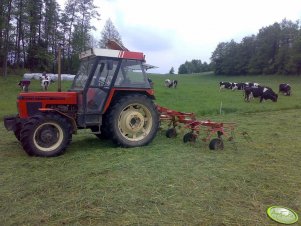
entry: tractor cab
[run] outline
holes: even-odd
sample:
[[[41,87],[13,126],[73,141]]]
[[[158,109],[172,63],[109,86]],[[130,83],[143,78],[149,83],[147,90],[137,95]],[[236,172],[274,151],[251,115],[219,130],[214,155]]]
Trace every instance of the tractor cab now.
[[[129,52],[130,54],[126,55],[124,51],[104,49],[91,49],[80,54],[81,64],[70,91],[78,92],[78,124],[85,127],[95,124],[100,124],[102,119],[102,115],[106,112],[112,100],[117,94],[120,96],[132,91],[138,91],[153,94],[150,83],[147,78],[143,64],[145,62],[143,53]]]

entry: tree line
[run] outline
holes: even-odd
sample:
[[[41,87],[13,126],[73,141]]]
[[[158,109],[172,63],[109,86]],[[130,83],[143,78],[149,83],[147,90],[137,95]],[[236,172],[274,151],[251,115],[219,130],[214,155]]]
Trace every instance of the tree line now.
[[[240,43],[238,43],[233,40],[226,42],[219,43],[212,55],[211,58],[215,74],[222,75],[268,75],[272,74],[295,75],[301,75],[301,30],[299,25],[299,21],[294,22],[285,19],[280,23],[274,23],[274,24],[260,29],[257,35],[255,35],[244,37]]]
[[[1,0],[0,5],[0,72],[6,77],[8,68],[17,69],[27,69],[31,71],[46,71],[55,73],[57,69],[57,57],[61,47],[62,73],[76,73],[79,63],[78,54],[84,50],[93,47],[104,47],[107,39],[115,39],[122,44],[121,37],[110,19],[106,23],[101,35],[101,39],[97,42],[91,33],[96,28],[90,24],[92,19],[99,19],[99,14],[93,0],[67,0],[62,10],[56,0]],[[199,73],[207,71],[213,71],[217,74],[224,75],[276,74],[301,74],[301,29],[298,21],[294,22],[285,19],[281,22],[260,29],[257,35],[244,37],[240,43],[233,41],[219,43],[212,54],[210,64],[197,60],[187,61],[179,67],[178,74],[184,74]]]
[[[62,73],[75,73],[79,65],[78,54],[88,48],[103,44],[105,38],[115,38],[121,42],[120,36],[110,19],[106,23],[105,30],[101,34],[103,39],[96,41],[90,32],[96,29],[91,24],[91,19],[99,19],[99,14],[93,0],[67,0],[62,10],[56,0],[2,0],[0,3],[0,68],[4,76],[7,76],[7,68],[20,69],[28,69],[31,71],[47,71],[55,73],[57,69],[57,59],[59,48],[61,48]]]
[[[203,72],[212,71],[213,70],[212,65],[213,64],[209,64],[205,61],[206,62],[203,62],[200,60],[193,59],[192,61],[187,61],[183,64],[180,65],[178,70],[178,74],[186,74],[199,73]]]
[[[185,74],[198,73],[208,71],[213,71],[217,75],[261,75],[266,74],[301,75],[301,28],[298,21],[294,22],[285,19],[280,23],[274,23],[274,24],[260,29],[257,35],[245,36],[239,44],[233,40],[229,42],[222,42],[218,44],[211,57],[211,62],[208,64],[199,60],[186,61],[185,63],[180,65],[178,72],[180,74]]]

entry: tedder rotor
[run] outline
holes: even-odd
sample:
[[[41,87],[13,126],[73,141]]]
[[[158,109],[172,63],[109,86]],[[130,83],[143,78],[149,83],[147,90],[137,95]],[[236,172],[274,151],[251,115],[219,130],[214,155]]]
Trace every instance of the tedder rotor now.
[[[177,127],[183,124],[186,129],[191,130],[183,136],[183,143],[191,142],[195,142],[199,136],[203,136],[201,139],[205,142],[210,141],[209,146],[210,150],[222,150],[224,147],[222,136],[224,136],[229,141],[233,140],[234,136],[234,131],[236,124],[234,123],[230,123],[214,122],[210,120],[200,120],[196,119],[196,117],[194,113],[181,112],[173,110],[157,105],[157,108],[160,114],[160,122],[167,122],[169,127],[166,132],[166,137],[171,138],[177,136],[176,126]],[[213,135],[217,135],[217,138],[210,139]]]

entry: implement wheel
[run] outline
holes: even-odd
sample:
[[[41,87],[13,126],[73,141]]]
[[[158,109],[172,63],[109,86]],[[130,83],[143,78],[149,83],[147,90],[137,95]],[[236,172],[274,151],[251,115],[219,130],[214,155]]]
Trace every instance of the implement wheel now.
[[[183,138],[183,142],[185,143],[190,142],[194,142],[192,143],[196,142],[196,135],[191,132],[189,132],[185,134]]]
[[[137,94],[132,94],[123,97],[116,101],[111,108],[108,114],[108,126],[110,134],[112,137],[112,141],[118,145],[125,147],[134,147],[147,145],[149,143],[153,140],[158,130],[159,124],[159,115],[157,111],[156,107],[150,98],[145,95]]]
[[[21,131],[20,137],[20,141],[22,145],[24,150],[30,155],[45,157],[52,157],[60,155],[63,153],[71,141],[72,137],[71,130],[71,125],[67,119],[57,114],[44,114],[31,117],[24,125]]]
[[[222,150],[224,149],[224,145],[222,139],[216,138],[215,138],[211,140],[209,144],[209,149],[212,150]]]
[[[175,128],[171,128],[167,130],[166,133],[166,137],[171,138],[175,138],[177,135],[176,129]]]

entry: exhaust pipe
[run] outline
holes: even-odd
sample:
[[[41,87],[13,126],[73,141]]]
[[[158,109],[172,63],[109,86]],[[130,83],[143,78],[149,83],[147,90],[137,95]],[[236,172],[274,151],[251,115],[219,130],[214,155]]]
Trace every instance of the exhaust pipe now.
[[[58,51],[58,57],[57,62],[58,60],[58,92],[61,92],[61,44],[59,44]]]

